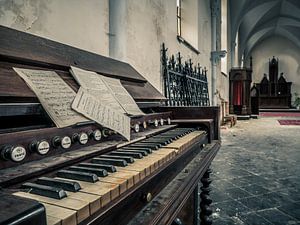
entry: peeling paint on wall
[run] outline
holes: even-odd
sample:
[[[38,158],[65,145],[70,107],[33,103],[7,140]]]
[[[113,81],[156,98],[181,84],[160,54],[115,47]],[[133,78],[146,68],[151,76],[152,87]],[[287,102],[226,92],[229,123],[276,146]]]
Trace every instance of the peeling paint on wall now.
[[[91,0],[87,1],[77,0],[0,0],[0,25],[9,27],[60,42],[104,55],[108,55],[108,0]]]

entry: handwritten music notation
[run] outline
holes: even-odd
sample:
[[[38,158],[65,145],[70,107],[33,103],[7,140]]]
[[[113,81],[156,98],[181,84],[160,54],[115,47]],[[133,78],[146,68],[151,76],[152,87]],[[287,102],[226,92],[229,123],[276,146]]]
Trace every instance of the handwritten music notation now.
[[[123,86],[120,81],[120,80],[103,76],[94,72],[89,71],[78,68],[72,66],[70,71],[72,75],[73,75],[75,79],[85,90],[93,95],[97,98],[100,98],[101,101],[106,104],[113,108],[119,112],[126,113],[130,115],[142,115],[144,114],[139,108],[132,97]]]
[[[73,109],[91,119],[104,126],[114,130],[125,137],[128,140],[130,140],[130,118],[124,114],[109,107],[102,102],[100,98],[96,98],[89,92],[81,87],[78,92],[73,102],[72,107]]]
[[[76,95],[75,91],[65,83],[63,79],[54,71],[37,70],[18,68],[13,68],[22,79],[23,79],[36,95],[45,110],[56,125],[56,126],[60,128],[76,124],[82,122],[86,122],[88,119],[78,113],[71,108],[71,105]]]

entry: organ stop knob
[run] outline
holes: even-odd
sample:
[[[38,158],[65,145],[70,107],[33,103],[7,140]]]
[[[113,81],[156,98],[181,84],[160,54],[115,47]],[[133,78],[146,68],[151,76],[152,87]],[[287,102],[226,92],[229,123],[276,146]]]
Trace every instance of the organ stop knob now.
[[[44,155],[48,153],[50,149],[50,145],[48,141],[44,140],[39,140],[41,141],[34,141],[30,144],[29,149],[34,152],[36,152],[41,155]]]
[[[25,159],[26,155],[26,149],[22,146],[13,146],[7,145],[9,146],[4,146],[1,151],[1,158],[5,160],[10,160],[14,162],[20,162]]]

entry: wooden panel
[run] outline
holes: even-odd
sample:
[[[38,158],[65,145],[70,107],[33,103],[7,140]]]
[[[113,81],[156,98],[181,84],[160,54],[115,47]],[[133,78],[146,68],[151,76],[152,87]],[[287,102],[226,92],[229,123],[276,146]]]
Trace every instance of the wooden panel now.
[[[140,82],[147,82],[133,67],[126,63],[110,58],[99,55],[53,41],[30,34],[2,26],[0,26],[0,51],[2,56],[10,57],[12,59],[22,59],[29,63],[39,63],[49,67],[55,67],[64,69],[68,69],[71,65],[116,77],[125,79],[134,80]]]
[[[168,111],[173,111],[172,118],[178,121],[181,120],[194,120],[198,119],[199,121],[197,123],[191,124],[190,125],[194,127],[198,125],[205,124],[199,120],[201,119],[212,119],[213,127],[214,128],[209,130],[209,131],[213,130],[213,139],[215,140],[219,140],[220,136],[220,120],[219,116],[220,114],[220,108],[216,106],[212,106],[192,107],[166,107],[168,106],[164,107],[155,108],[155,111],[159,112]]]

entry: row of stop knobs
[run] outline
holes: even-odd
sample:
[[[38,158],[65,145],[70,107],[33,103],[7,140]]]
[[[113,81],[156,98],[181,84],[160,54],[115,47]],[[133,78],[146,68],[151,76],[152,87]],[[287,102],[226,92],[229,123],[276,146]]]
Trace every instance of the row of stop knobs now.
[[[30,152],[37,153],[40,155],[46,155],[50,150],[51,144],[53,148],[57,148],[61,147],[63,149],[69,149],[73,143],[78,143],[84,146],[91,139],[98,141],[115,133],[114,131],[107,129],[100,130],[96,129],[97,130],[92,130],[88,132],[75,133],[71,137],[67,136],[56,136],[51,139],[51,143],[44,139],[37,141],[36,139],[29,144],[28,148]],[[6,145],[1,148],[0,156],[2,160],[9,160],[15,162],[19,162],[23,161],[26,157],[27,151],[25,147],[21,145]]]
[[[33,153],[36,153],[40,155],[46,155],[50,150],[51,144],[53,148],[57,148],[61,147],[63,149],[69,149],[73,143],[78,143],[82,145],[86,145],[91,138],[95,141],[100,141],[104,136],[104,138],[117,133],[109,129],[104,129],[102,130],[96,129],[88,132],[75,133],[71,136],[56,136],[51,139],[51,143],[44,139],[40,140],[35,140],[30,143],[28,147],[29,151]],[[15,162],[19,162],[23,161],[26,157],[27,151],[25,147],[21,145],[4,145],[0,150],[0,158],[7,161],[9,160]],[[164,125],[164,123],[171,124],[170,117],[166,120],[162,119],[158,120],[156,119],[152,121],[148,121],[148,125],[156,127]],[[131,128],[136,132],[140,132],[140,124],[138,123]],[[147,123],[145,121],[142,125],[145,130],[147,127]]]
[[[159,125],[162,126],[166,124],[170,125],[171,124],[171,120],[170,118],[164,119],[163,118],[159,119],[149,120],[148,123],[145,121],[142,123],[137,123],[132,126],[132,128],[134,131],[134,132],[138,133],[140,130],[141,124],[144,130],[145,129],[149,126],[151,126],[158,127]]]

